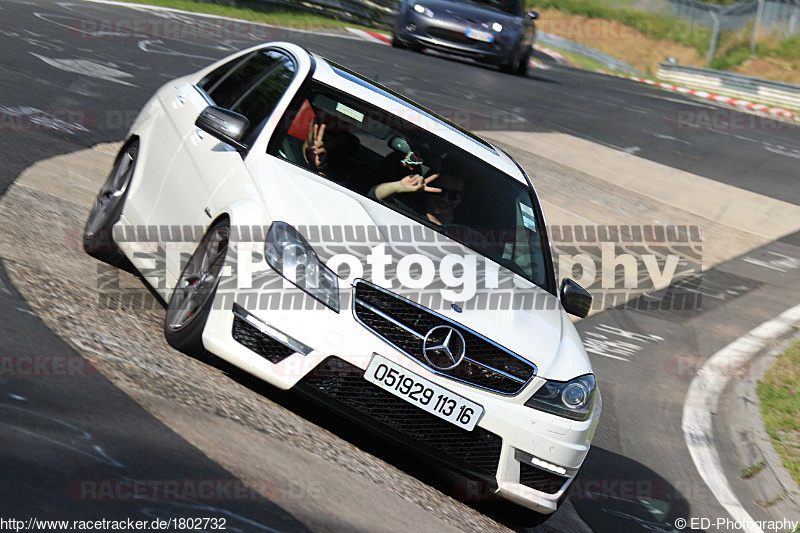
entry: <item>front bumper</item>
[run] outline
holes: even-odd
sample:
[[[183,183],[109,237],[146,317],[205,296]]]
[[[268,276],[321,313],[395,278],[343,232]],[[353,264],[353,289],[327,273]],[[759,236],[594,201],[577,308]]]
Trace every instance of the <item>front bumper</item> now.
[[[437,375],[387,344],[355,320],[352,314],[345,311],[337,314],[328,310],[300,311],[266,311],[241,301],[235,309],[230,300],[215,302],[202,338],[208,350],[264,380],[284,389],[294,388],[370,429],[436,460],[464,476],[463,484],[454,487],[456,496],[469,500],[504,498],[543,514],[554,512],[585,459],[600,415],[601,403],[599,398],[592,418],[584,422],[570,421],[524,406],[524,401],[545,382],[537,376],[516,396],[503,396]],[[422,410],[363,379],[364,370],[375,352],[394,360],[421,376],[482,405],[486,413],[473,431],[466,431]]]
[[[395,37],[407,46],[428,48],[452,54],[470,58],[486,63],[499,64],[507,60],[513,54],[516,40],[509,32],[501,33],[492,32],[494,41],[490,43],[472,39],[466,36],[466,30],[472,27],[466,23],[453,20],[442,20],[428,17],[409,9],[398,17],[394,30]],[[489,31],[485,28],[474,28],[483,31]]]

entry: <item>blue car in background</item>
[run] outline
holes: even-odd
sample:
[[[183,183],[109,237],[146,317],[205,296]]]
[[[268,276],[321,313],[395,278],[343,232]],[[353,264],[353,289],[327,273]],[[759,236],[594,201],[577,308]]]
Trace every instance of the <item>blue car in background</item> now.
[[[522,0],[401,0],[398,14],[392,36],[392,46],[417,50],[426,48],[470,58],[480,62],[496,65],[505,72],[524,76],[527,72],[529,59],[536,32],[534,20],[539,17],[536,11],[523,12]]]

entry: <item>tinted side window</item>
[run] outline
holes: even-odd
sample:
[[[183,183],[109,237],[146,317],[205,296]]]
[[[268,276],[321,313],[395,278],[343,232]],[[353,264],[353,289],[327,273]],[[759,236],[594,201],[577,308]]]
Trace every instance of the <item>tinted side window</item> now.
[[[251,55],[244,55],[246,56],[239,57],[222,65],[204,77],[197,85],[207,93],[220,82],[220,80],[235,68],[246,60]]]
[[[229,109],[248,118],[249,125],[244,137],[249,142],[253,141],[251,137],[259,131],[292,81],[295,71],[294,65],[287,57],[280,63],[276,63],[274,67],[254,85],[248,88]]]
[[[247,90],[266,73],[270,71],[276,64],[285,60],[285,56],[275,51],[257,51],[250,55],[231,70],[223,75],[214,83],[204,88],[217,106],[228,109],[232,108],[234,104],[241,96]]]

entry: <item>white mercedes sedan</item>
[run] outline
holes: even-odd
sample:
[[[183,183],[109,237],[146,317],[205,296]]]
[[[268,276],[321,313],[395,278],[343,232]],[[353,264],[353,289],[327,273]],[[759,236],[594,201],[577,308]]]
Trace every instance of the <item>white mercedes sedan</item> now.
[[[86,252],[108,263],[135,267],[167,304],[164,333],[171,346],[195,357],[213,354],[281,389],[294,389],[378,433],[435,459],[481,485],[461,492],[464,498],[503,497],[544,515],[553,513],[566,496],[588,452],[600,416],[601,402],[590,360],[568,314],[587,316],[592,297],[572,280],[557,281],[547,227],[531,179],[503,150],[394,92],[292,43],[266,43],[240,52],[161,87],[139,114],[91,211],[83,236]]]

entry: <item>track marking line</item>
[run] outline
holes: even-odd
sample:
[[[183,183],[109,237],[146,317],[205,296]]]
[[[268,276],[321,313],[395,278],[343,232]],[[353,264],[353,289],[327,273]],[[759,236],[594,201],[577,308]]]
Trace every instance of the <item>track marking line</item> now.
[[[691,382],[684,405],[682,427],[686,443],[699,474],[722,506],[727,510],[734,520],[751,526],[744,529],[751,533],[763,533],[763,531],[746,511],[734,493],[723,472],[718,452],[714,444],[713,427],[713,417],[718,407],[719,397],[727,385],[731,375],[746,364],[763,349],[767,342],[781,335],[791,332],[792,328],[800,319],[800,304],[787,310],[777,317],[760,325],[722,349],[706,361]],[[713,369],[724,367],[730,370],[722,373]],[[734,370],[730,365],[731,361],[737,361],[738,364]]]
[[[783,118],[795,122],[800,122],[800,114],[793,111],[781,108],[730,97],[714,94],[701,90],[690,89],[683,87],[673,85],[669,83],[655,81],[638,77],[605,72],[603,73],[645,84],[658,86],[671,91],[676,92],[727,104],[732,106]]]

